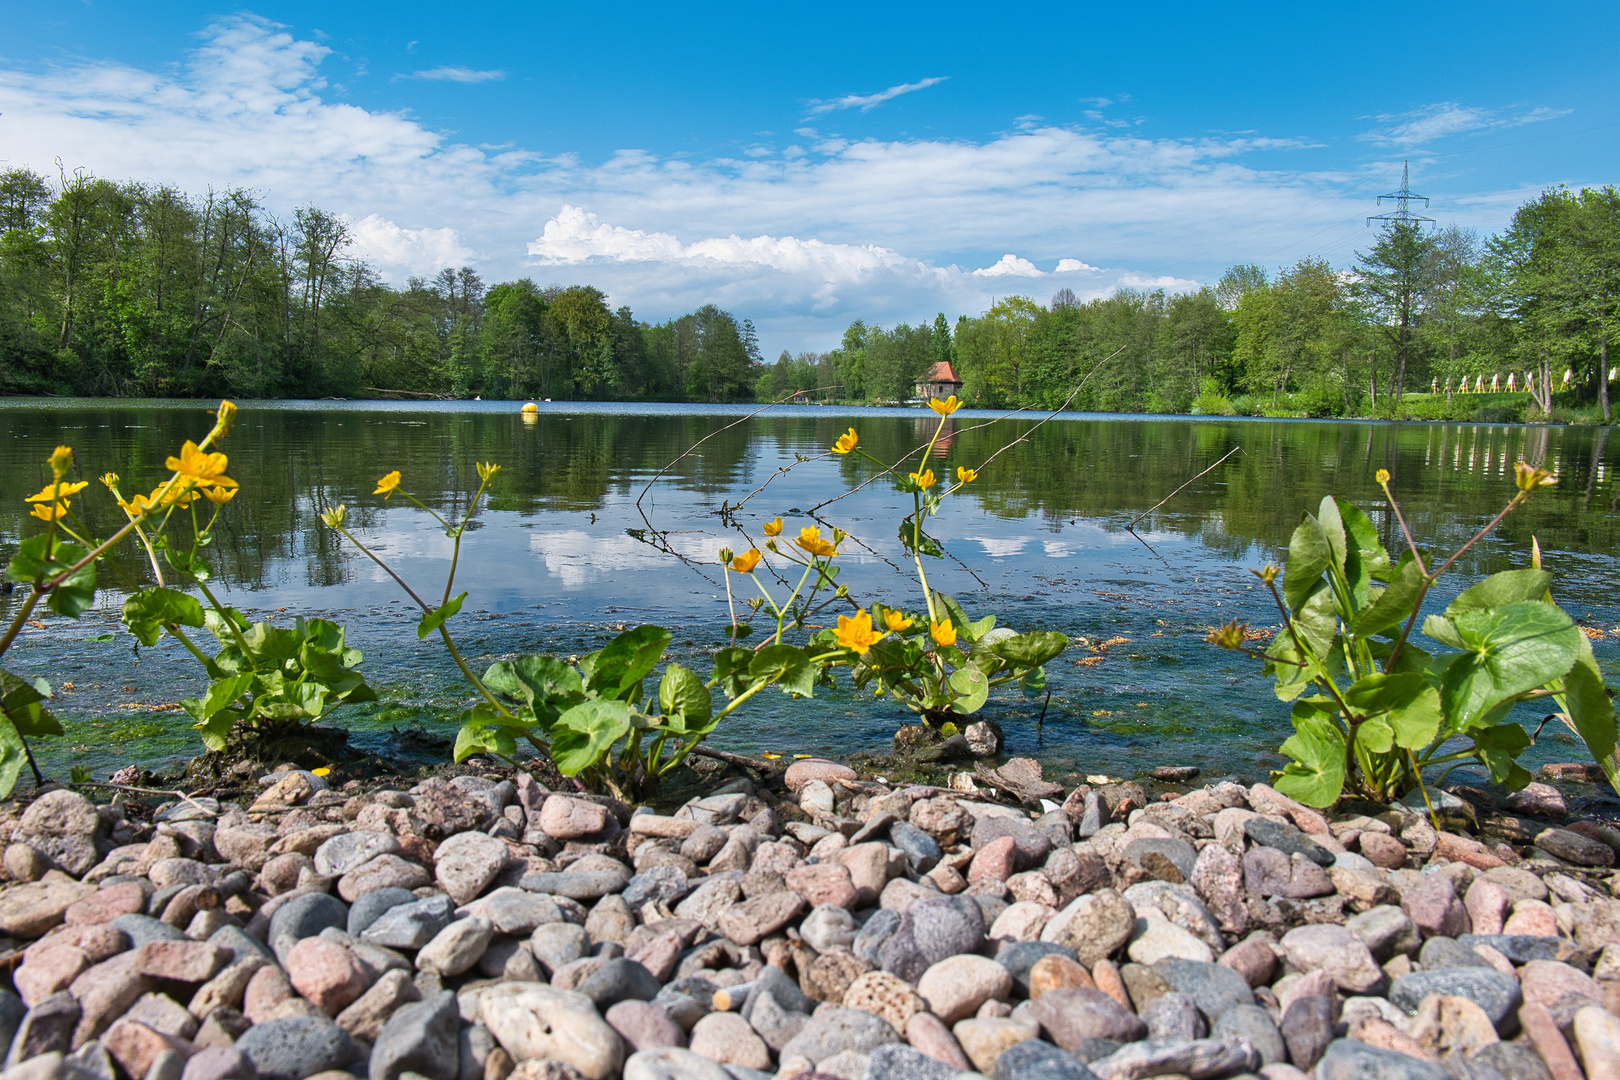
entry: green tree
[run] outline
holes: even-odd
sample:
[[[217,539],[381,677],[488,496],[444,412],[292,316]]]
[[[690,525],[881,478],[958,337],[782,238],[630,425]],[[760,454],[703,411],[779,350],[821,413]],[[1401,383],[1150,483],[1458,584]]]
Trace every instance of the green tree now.
[[[1378,241],[1369,252],[1357,254],[1358,287],[1389,341],[1392,352],[1391,388],[1394,401],[1398,403],[1404,391],[1409,366],[1414,358],[1414,346],[1419,320],[1435,280],[1436,266],[1436,241],[1415,221],[1392,221],[1387,223]]]

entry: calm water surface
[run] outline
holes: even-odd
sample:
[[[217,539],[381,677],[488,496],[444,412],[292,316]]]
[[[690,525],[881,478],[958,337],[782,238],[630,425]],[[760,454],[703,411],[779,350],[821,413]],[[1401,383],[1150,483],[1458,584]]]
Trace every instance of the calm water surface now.
[[[882,481],[829,503],[873,473],[864,463],[824,451],[851,424],[874,455],[895,462],[928,439],[935,417],[919,411],[782,407],[738,424],[751,408],[548,403],[527,423],[512,403],[247,403],[225,448],[243,492],[230,506],[209,557],[231,603],[259,619],[319,615],[343,621],[384,701],[335,713],[358,745],[383,748],[409,723],[453,734],[446,716],[470,697],[436,641],[416,642],[416,615],[385,575],[318,522],[320,507],[347,503],[351,526],[425,595],[441,593],[452,545],[424,512],[371,494],[379,475],[399,468],[406,488],[449,518],[476,485],[475,460],[504,464],[494,497],[466,536],[456,589],[472,593],[455,627],[474,669],[521,652],[584,653],[622,628],[653,621],[675,630],[674,657],[693,658],[721,644],[727,605],[716,550],[762,543],[761,524],[781,513],[792,531],[809,523],[849,530],[842,578],[855,597],[917,608],[919,599],[895,533],[910,500]],[[1055,628],[1107,650],[1074,649],[1049,665],[1050,702],[1003,695],[988,710],[1007,730],[1011,750],[1036,754],[1060,772],[1125,774],[1166,762],[1256,778],[1281,763],[1272,750],[1290,728],[1257,665],[1202,644],[1207,626],[1233,617],[1270,627],[1279,617],[1248,569],[1281,559],[1300,513],[1332,491],[1366,509],[1394,547],[1394,526],[1371,475],[1385,467],[1424,546],[1450,549],[1490,518],[1512,494],[1512,461],[1543,459],[1560,481],[1463,559],[1446,598],[1484,574],[1525,565],[1535,535],[1565,608],[1586,625],[1619,629],[1620,442],[1595,429],[1066,415],[1050,422],[958,412],[933,468],[951,476],[1022,435],[928,526],[948,552],[929,572],[975,616],[994,612],[1015,629]],[[53,768],[169,764],[199,750],[182,714],[165,707],[204,688],[200,671],[172,641],[138,651],[116,621],[123,594],[106,571],[97,608],[76,622],[43,615],[5,658],[10,671],[51,680],[70,737],[39,748]],[[33,532],[21,499],[45,482],[43,460],[57,443],[72,444],[86,479],[111,468],[135,491],[157,482],[164,457],[211,422],[196,402],[0,401],[0,549]],[[777,694],[745,709],[714,741],[728,750],[833,753],[883,749],[905,712],[844,688],[798,702]],[[1580,759],[1581,747],[1549,726],[1529,762]],[[96,484],[79,502],[103,536],[118,527],[117,511]],[[1593,643],[1611,683],[1620,681],[1620,633]],[[1129,530],[1130,522],[1236,446],[1240,450]],[[151,573],[131,548],[119,564],[138,580]]]

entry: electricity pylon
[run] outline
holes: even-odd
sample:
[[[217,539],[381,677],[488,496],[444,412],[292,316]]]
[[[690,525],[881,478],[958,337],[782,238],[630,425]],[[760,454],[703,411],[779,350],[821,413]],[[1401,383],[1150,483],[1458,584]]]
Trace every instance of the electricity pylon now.
[[[1413,213],[1409,208],[1408,203],[1415,200],[1421,200],[1427,209],[1430,198],[1411,192],[1409,184],[1409,162],[1403,161],[1403,171],[1402,184],[1398,190],[1378,197],[1379,206],[1386,198],[1396,203],[1396,209],[1388,213],[1370,216],[1366,220],[1367,227],[1375,220],[1391,223],[1405,223],[1416,224],[1424,222],[1437,224],[1433,218]]]

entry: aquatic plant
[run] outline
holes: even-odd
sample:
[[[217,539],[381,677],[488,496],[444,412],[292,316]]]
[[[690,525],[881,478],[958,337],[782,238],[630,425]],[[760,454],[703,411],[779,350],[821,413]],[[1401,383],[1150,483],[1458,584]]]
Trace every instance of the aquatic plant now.
[[[1291,540],[1280,589],[1275,565],[1254,572],[1275,598],[1285,624],[1264,653],[1248,648],[1248,627],[1234,621],[1211,631],[1209,642],[1261,658],[1279,699],[1292,702],[1294,733],[1279,749],[1293,760],[1274,778],[1277,789],[1311,806],[1330,806],[1346,793],[1384,801],[1424,785],[1424,770],[1478,762],[1496,782],[1518,790],[1532,779],[1516,758],[1531,745],[1531,735],[1509,715],[1521,703],[1556,704],[1558,717],[1583,741],[1619,792],[1615,714],[1588,639],[1551,597],[1552,574],[1541,567],[1539,548],[1532,551],[1530,568],[1497,573],[1456,595],[1442,613],[1421,618],[1421,633],[1439,648],[1429,653],[1412,640],[1430,591],[1459,558],[1539,490],[1556,482],[1549,472],[1520,461],[1515,466],[1516,490],[1502,511],[1442,562],[1420,549],[1390,488],[1390,474],[1381,468],[1376,477],[1409,548],[1393,563],[1366,514],[1332,496],[1324,498],[1316,515],[1305,513]]]

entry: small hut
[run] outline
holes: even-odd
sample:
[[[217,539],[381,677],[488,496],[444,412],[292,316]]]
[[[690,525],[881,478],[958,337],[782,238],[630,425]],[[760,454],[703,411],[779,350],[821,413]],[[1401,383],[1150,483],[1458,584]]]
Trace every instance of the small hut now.
[[[941,361],[933,364],[920,382],[916,383],[916,396],[925,401],[932,399],[943,399],[959,393],[963,385],[962,381],[954,371],[948,361]]]

